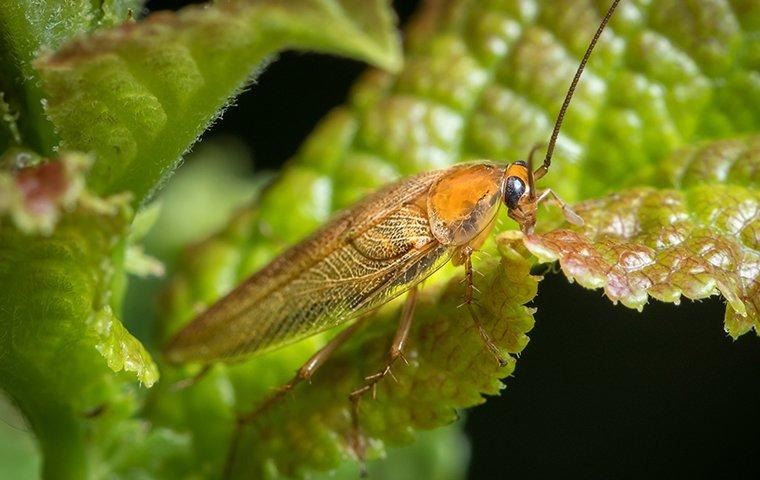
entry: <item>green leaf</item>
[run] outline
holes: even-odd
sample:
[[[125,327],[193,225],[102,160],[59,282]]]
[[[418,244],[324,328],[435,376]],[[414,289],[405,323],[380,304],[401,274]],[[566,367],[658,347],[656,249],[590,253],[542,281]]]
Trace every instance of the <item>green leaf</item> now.
[[[51,0],[0,0],[0,89],[14,114],[18,115],[18,129],[24,145],[34,148],[40,154],[51,155],[57,142],[52,125],[45,117],[42,101],[43,96],[37,72],[31,64],[40,50],[54,49],[67,40],[75,36],[84,34],[100,27],[114,25],[126,19],[130,11],[137,12],[142,4],[142,0],[107,0],[103,2],[94,2],[87,0],[76,0],[63,2]],[[0,153],[5,149],[0,141]]]
[[[114,315],[110,307],[107,306],[96,312],[91,320],[92,326],[100,338],[95,344],[95,348],[104,358],[109,368],[115,372],[121,371],[134,372],[138,380],[147,387],[152,386],[158,379],[158,370],[151,358],[140,342],[131,335]]]
[[[711,142],[695,147],[686,148],[678,151],[660,165],[657,177],[659,181],[655,185],[667,188],[686,189],[703,185],[715,184],[739,186],[757,190],[760,186],[760,135]]]
[[[129,190],[139,203],[176,167],[181,156],[238,92],[260,72],[275,52],[287,48],[309,49],[353,56],[390,69],[400,68],[400,58],[397,35],[385,0],[374,0],[360,3],[331,0],[229,0],[205,7],[191,6],[174,13],[159,12],[135,24],[129,24],[69,43],[52,55],[45,55],[36,62],[47,94],[47,111],[61,137],[63,148],[94,152],[98,160],[90,178],[90,187],[101,196]]]
[[[527,247],[543,261],[558,260],[567,277],[588,288],[602,288],[611,300],[641,310],[650,296],[662,301],[679,303],[681,295],[694,300],[721,293],[727,301],[726,331],[735,338],[753,329],[760,333],[760,192],[756,189],[760,178],[760,136],[743,140],[723,141],[676,153],[666,165],[673,165],[675,189],[635,188],[579,204],[574,210],[586,221],[585,227],[572,230],[558,230],[526,238]]]
[[[128,376],[116,377],[112,372],[123,370],[131,372],[148,385],[157,379],[156,367],[141,345],[123,329],[111,312],[118,307],[119,296],[113,294],[124,273],[114,267],[123,251],[123,241],[131,214],[123,199],[100,200],[82,193],[68,211],[60,212],[56,227],[45,235],[24,233],[5,222],[0,230],[0,313],[0,328],[4,333],[0,338],[0,385],[21,409],[35,433],[45,458],[43,473],[46,477],[65,478],[86,478],[89,467],[86,453],[87,429],[98,422],[98,415],[92,414],[103,409],[117,411],[116,405],[131,396],[123,387]],[[27,173],[46,180],[40,184],[60,186],[42,173],[76,155],[69,155],[62,160],[20,170],[15,178],[27,178]],[[120,418],[128,417],[134,407]]]

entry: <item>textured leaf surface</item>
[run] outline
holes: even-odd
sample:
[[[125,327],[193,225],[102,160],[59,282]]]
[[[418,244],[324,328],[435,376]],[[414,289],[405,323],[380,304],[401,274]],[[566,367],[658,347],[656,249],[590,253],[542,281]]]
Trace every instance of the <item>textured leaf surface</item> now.
[[[101,194],[111,194],[126,190],[132,191],[136,201],[141,201],[176,165],[182,155],[256,70],[261,70],[272,54],[284,48],[312,49],[355,56],[388,68],[399,68],[400,58],[392,18],[385,1],[351,2],[308,0],[271,1],[265,0],[229,0],[205,7],[191,6],[174,13],[158,12],[135,24],[127,24],[68,44],[60,50],[37,61],[47,96],[48,111],[66,148],[94,152],[98,159],[90,179],[91,188]]]
[[[523,158],[536,141],[546,141],[569,80],[605,6],[581,0],[563,3],[530,1],[517,3],[452,1],[427,3],[406,37],[405,68],[397,75],[371,71],[355,88],[347,105],[328,115],[271,189],[266,189],[252,208],[238,215],[224,231],[188,252],[166,298],[166,331],[173,331],[286,246],[298,240],[326,220],[331,213],[385,183],[411,173],[477,158],[512,161]],[[752,2],[707,1],[695,3],[674,0],[648,3],[624,2],[593,57],[567,118],[554,168],[545,181],[570,200],[587,198],[630,185],[660,185],[667,174],[658,168],[676,147],[733,133],[755,131],[760,124],[756,55],[759,10]],[[192,432],[195,448],[209,468],[218,467],[235,409],[246,410],[272,386],[285,381],[325,338],[316,338],[232,368],[216,367],[211,378],[182,395],[182,412],[159,391],[156,396],[168,405],[150,414]],[[308,409],[297,428],[271,430],[265,447],[250,436],[243,452],[253,470],[260,473],[260,461],[286,454],[276,448],[314,448],[291,464],[274,462],[283,471],[303,473],[308,468],[328,468],[344,449],[344,417],[331,428],[319,429],[307,421]],[[372,428],[396,441],[406,437],[408,431],[392,431],[391,424],[409,412],[409,403],[400,402],[364,412]],[[317,382],[345,389],[355,371],[328,368],[311,389],[302,386],[294,400],[300,406],[311,400],[318,404],[332,393],[319,390]],[[440,292],[450,273],[432,278],[426,286]],[[385,314],[385,347],[394,327]],[[363,349],[352,361],[365,366]],[[511,221],[498,225],[499,230],[515,226]],[[361,342],[348,346],[358,353]],[[299,438],[300,430],[312,432]]]
[[[84,34],[98,28],[114,25],[126,19],[130,11],[139,12],[142,0],[108,0],[100,2],[77,0],[64,2],[31,0],[1,0],[0,5],[0,90],[14,115],[18,115],[19,137],[24,145],[31,147],[40,153],[50,155],[57,141],[52,128],[44,113],[38,75],[32,63],[39,50],[56,48],[71,37]],[[5,149],[0,133],[0,151]]]
[[[88,412],[122,401],[124,378],[115,377],[112,371],[129,370],[148,385],[157,379],[156,367],[141,345],[123,329],[111,312],[119,299],[111,294],[114,284],[120,283],[121,273],[111,265],[112,259],[119,258],[130,215],[123,201],[87,205],[79,202],[73,211],[62,214],[55,230],[46,236],[24,234],[6,222],[0,229],[0,324],[0,378],[3,388],[20,406],[36,435],[45,458],[44,473],[59,478],[86,478],[88,470],[85,449]]]
[[[681,189],[635,188],[595,200],[584,201],[574,210],[585,219],[585,227],[574,230],[558,230],[526,238],[527,247],[543,261],[558,260],[567,277],[588,288],[604,288],[606,295],[614,302],[619,301],[629,307],[641,309],[649,295],[659,300],[678,303],[681,296],[696,300],[720,293],[727,301],[726,330],[735,338],[760,325],[760,191],[756,188],[760,177],[760,138],[754,137],[746,140],[716,142],[705,147],[676,153],[666,165],[672,165],[674,183]]]

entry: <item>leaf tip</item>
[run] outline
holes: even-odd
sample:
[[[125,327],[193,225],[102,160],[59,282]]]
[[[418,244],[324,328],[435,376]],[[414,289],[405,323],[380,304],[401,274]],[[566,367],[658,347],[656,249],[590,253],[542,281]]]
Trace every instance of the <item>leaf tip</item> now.
[[[115,372],[123,371],[133,373],[142,384],[149,388],[158,380],[159,376],[158,368],[149,354],[138,340],[132,336],[115,316],[109,306],[106,306],[93,314],[93,326],[99,339],[94,346],[104,358],[109,368]]]

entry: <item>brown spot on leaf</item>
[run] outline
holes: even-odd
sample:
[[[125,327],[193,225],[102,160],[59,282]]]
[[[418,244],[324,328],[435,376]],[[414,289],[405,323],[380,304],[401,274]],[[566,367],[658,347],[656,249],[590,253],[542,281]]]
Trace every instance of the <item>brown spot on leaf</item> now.
[[[16,183],[22,195],[25,208],[31,215],[48,215],[56,209],[70,187],[70,181],[63,163],[57,161],[34,167],[21,170],[16,174]]]
[[[84,173],[91,163],[89,157],[79,154],[71,153],[40,164],[0,173],[0,209],[0,215],[8,214],[19,229],[27,233],[40,232],[44,234],[51,233],[61,214],[74,206],[80,197],[84,187]]]

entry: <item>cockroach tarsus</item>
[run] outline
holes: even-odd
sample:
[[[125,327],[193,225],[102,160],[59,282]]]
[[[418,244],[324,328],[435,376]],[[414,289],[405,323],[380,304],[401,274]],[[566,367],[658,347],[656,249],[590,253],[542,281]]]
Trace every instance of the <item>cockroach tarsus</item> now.
[[[231,476],[240,439],[244,428],[303,381],[310,380],[327,359],[363,326],[371,312],[399,295],[407,294],[398,326],[384,365],[349,394],[352,417],[351,447],[363,465],[365,447],[359,420],[359,404],[364,395],[374,391],[379,382],[392,374],[391,368],[403,355],[414,314],[419,284],[448,261],[464,268],[464,303],[486,348],[502,366],[507,363],[479,320],[475,306],[472,256],[487,238],[494,226],[501,203],[506,205],[509,217],[516,221],[525,235],[533,232],[538,204],[550,198],[559,204],[568,223],[582,225],[583,220],[549,188],[538,193],[534,183],[548,173],[554,149],[564,117],[582,73],[594,47],[619,2],[614,0],[599,25],[577,69],[559,112],[542,164],[534,172],[533,159],[538,147],[531,149],[527,160],[500,166],[487,160],[460,164],[445,169],[423,173],[387,186],[338,215],[310,237],[287,250],[179,331],[166,347],[166,359],[173,363],[201,362],[206,365],[200,376],[212,362],[235,360],[272,350],[347,322],[354,320],[308,360],[290,381],[274,392],[255,408],[238,416],[224,468],[224,478]]]

